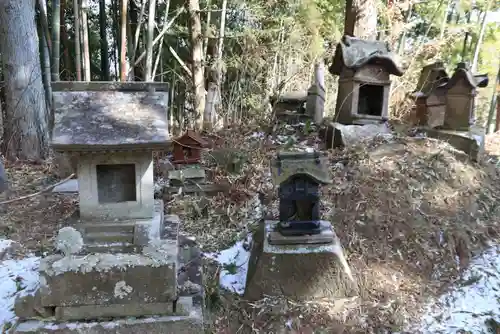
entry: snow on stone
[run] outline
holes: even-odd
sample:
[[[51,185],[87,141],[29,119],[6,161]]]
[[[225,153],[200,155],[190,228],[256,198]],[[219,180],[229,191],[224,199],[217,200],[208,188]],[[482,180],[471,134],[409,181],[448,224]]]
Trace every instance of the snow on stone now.
[[[0,263],[0,332],[4,333],[15,321],[14,304],[16,297],[31,294],[35,291],[39,283],[39,277],[38,270],[40,257],[29,257],[19,260],[5,260]],[[9,240],[0,240],[0,252],[13,242]]]
[[[426,312],[417,326],[416,332],[427,334],[454,334],[460,330],[475,333],[489,333],[487,321],[493,319],[500,323],[500,246],[493,246],[472,261],[469,267],[464,273],[460,284],[454,287],[435,302],[428,306]]]
[[[218,253],[213,253],[205,254],[208,258],[212,258],[221,264],[222,267],[220,275],[220,286],[225,289],[236,293],[242,295],[245,289],[249,258],[250,258],[250,254],[245,245],[250,244],[250,235],[248,235],[246,239],[239,241],[231,247]]]

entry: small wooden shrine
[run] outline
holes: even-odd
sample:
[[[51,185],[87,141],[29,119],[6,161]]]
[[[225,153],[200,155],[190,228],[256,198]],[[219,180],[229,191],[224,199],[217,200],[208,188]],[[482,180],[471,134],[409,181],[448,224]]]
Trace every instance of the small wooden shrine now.
[[[438,127],[443,125],[446,108],[446,85],[449,80],[449,77],[442,62],[436,62],[423,67],[416,89],[412,94],[413,98],[415,98],[415,119],[418,126],[428,126],[432,128]]]
[[[475,98],[477,94],[477,88],[482,88],[488,86],[488,78],[487,74],[473,75],[466,63],[458,63],[456,69],[446,85],[446,110],[444,120],[443,128],[453,130],[468,130],[475,121],[474,118]]]
[[[398,66],[386,42],[364,40],[345,35],[337,46],[332,65],[329,69],[330,73],[339,76],[339,83],[337,99],[335,121],[342,124],[355,124],[378,123],[383,122],[388,119],[389,94],[391,82],[390,75],[402,76],[403,72]]]
[[[201,156],[201,150],[207,147],[209,143],[202,138],[199,134],[192,130],[188,130],[185,134],[175,140],[173,144],[173,164],[196,164],[200,162]]]

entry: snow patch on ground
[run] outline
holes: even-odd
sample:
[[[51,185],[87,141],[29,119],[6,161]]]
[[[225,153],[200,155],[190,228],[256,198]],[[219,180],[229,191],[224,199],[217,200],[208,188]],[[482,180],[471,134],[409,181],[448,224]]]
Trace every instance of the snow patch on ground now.
[[[0,263],[0,331],[2,333],[12,325],[16,318],[13,310],[16,297],[34,293],[38,287],[39,281],[39,274],[38,272],[40,257],[28,257],[20,260],[5,260]],[[9,240],[0,240],[0,253],[4,248],[4,246],[13,243]]]
[[[491,333],[486,321],[494,320],[500,323],[500,246],[493,246],[474,259],[464,273],[460,282],[443,295],[436,301],[429,305],[420,323],[409,331],[427,334],[454,334],[460,330],[469,331],[473,333]]]
[[[242,295],[245,289],[249,258],[250,258],[250,253],[247,246],[251,244],[251,236],[249,235],[243,240],[239,241],[231,247],[218,253],[208,253],[204,256],[215,260],[221,264],[222,268],[220,275],[220,286],[225,289],[236,293]]]

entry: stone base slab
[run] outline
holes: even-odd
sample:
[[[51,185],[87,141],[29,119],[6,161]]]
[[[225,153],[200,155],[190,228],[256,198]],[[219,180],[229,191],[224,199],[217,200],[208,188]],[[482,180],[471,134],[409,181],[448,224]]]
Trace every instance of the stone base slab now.
[[[470,131],[461,131],[438,129],[422,128],[428,137],[442,140],[447,142],[456,149],[462,151],[469,156],[472,161],[479,161],[484,154],[485,136],[485,130],[477,127],[471,127]]]
[[[342,248],[338,239],[335,234],[333,243],[321,244],[273,245],[269,243],[269,236],[267,232],[275,222],[267,220],[256,232],[254,236],[247,278],[247,285],[245,291],[245,297],[250,300],[259,300],[266,295],[273,296],[283,296],[297,300],[305,300],[325,298],[330,299],[343,298],[353,296],[358,293],[358,289],[345,259]]]
[[[49,256],[41,260],[40,269],[40,290],[42,306],[73,306],[103,304],[156,303],[172,302],[177,297],[177,273],[178,251],[177,241],[159,239],[155,245],[144,247],[142,254],[112,254],[106,253],[64,257],[57,255]]]
[[[166,303],[148,303],[126,304],[92,305],[88,305],[69,307],[55,307],[55,317],[57,321],[99,320],[116,318],[141,317],[159,315],[157,316],[170,315],[189,315],[193,307],[193,299],[190,297],[180,297],[177,301]]]
[[[310,244],[326,244],[334,242],[335,235],[332,228],[330,222],[326,221],[321,221],[321,231],[319,234],[315,234],[298,236],[287,236],[283,235],[278,231],[276,229],[276,224],[270,225],[268,232],[267,230],[269,243],[275,245]]]
[[[140,333],[149,334],[200,334],[204,332],[203,325],[203,318],[200,307],[191,311],[189,315],[173,316],[153,317],[137,319],[123,319],[111,321],[95,322],[75,322],[57,323],[34,320],[19,322],[12,331],[12,333],[39,334],[79,334],[83,333],[88,334],[136,334]]]

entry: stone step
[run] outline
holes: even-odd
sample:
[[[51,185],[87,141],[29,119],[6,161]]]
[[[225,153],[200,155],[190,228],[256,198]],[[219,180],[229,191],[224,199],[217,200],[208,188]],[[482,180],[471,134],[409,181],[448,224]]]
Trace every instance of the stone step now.
[[[84,233],[84,234],[89,233],[100,233],[104,232],[115,233],[129,233],[134,234],[135,222],[120,223],[106,222],[104,223],[86,223],[78,225],[78,229]]]
[[[134,234],[130,233],[102,232],[96,232],[92,233],[85,233],[84,238],[85,243],[94,244],[121,243],[128,243],[132,244],[134,240]]]

